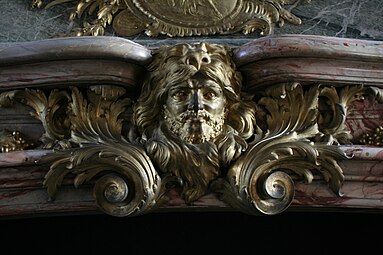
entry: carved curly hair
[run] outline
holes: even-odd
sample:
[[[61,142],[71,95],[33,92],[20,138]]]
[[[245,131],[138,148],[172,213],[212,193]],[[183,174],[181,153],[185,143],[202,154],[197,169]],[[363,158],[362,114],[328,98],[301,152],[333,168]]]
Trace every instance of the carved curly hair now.
[[[133,111],[133,122],[145,138],[145,147],[148,154],[164,174],[169,174],[179,177],[182,189],[180,193],[186,203],[195,201],[204,194],[210,182],[218,177],[222,168],[226,166],[233,160],[237,159],[248,146],[245,140],[253,135],[255,124],[255,105],[241,90],[241,75],[236,70],[234,63],[231,58],[231,52],[226,46],[202,43],[194,46],[186,44],[160,48],[154,55],[153,60],[148,68],[149,73],[144,82],[141,95],[135,105]],[[221,86],[226,100],[226,109],[227,115],[224,121],[223,130],[214,140],[199,144],[188,144],[168,130],[164,122],[163,107],[168,96],[167,94],[170,88],[185,81],[197,73],[201,73]]]
[[[144,82],[140,96],[135,105],[133,112],[133,123],[138,126],[140,132],[144,133],[154,129],[154,127],[158,127],[163,117],[162,107],[166,100],[169,88],[182,82],[194,76],[197,72],[202,73],[220,85],[227,100],[227,116],[225,124],[230,126],[238,132],[239,136],[245,139],[249,138],[254,132],[255,115],[254,104],[241,90],[242,76],[236,69],[235,65],[231,57],[232,56],[231,49],[223,45],[202,43],[197,45],[181,44],[173,46],[164,46],[159,48],[153,55],[153,59],[148,68],[149,73]]]

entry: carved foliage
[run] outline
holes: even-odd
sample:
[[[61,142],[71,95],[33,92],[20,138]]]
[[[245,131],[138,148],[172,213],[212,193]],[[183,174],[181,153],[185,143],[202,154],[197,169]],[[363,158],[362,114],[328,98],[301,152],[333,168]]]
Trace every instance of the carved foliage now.
[[[338,161],[350,158],[337,146],[339,142],[336,138],[341,134],[349,134],[344,123],[346,111],[353,100],[361,99],[366,89],[360,86],[351,86],[338,89],[327,87],[314,86],[306,89],[298,83],[276,85],[267,89],[257,101],[258,109],[263,108],[266,113],[267,129],[257,134],[247,150],[230,166],[226,175],[214,181],[212,187],[214,191],[221,193],[224,200],[233,206],[251,214],[277,214],[288,208],[294,197],[294,188],[293,179],[303,179],[308,183],[312,182],[315,173],[319,173],[337,195],[341,195],[341,188],[344,177]],[[123,97],[125,89],[111,86],[92,86],[87,94],[87,100],[75,86],[71,90],[71,96],[65,91],[52,90],[47,98],[41,90],[30,90],[6,92],[1,94],[3,106],[22,95],[22,101],[35,109],[35,116],[44,123],[45,132],[42,141],[51,148],[53,139],[58,144],[72,145],[57,148],[65,149],[53,153],[43,158],[39,163],[51,164],[44,183],[52,198],[68,173],[74,175],[74,183],[76,187],[86,182],[97,180],[94,189],[96,202],[104,212],[117,216],[125,216],[143,213],[154,208],[165,190],[165,180],[161,186],[161,179],[156,170],[143,145],[133,136],[123,135],[123,119],[121,115],[132,103],[129,98]],[[70,138],[63,129],[57,129],[57,122],[50,120],[54,117],[46,112],[54,113],[62,100],[66,101],[67,109],[64,122],[70,124]],[[334,106],[325,109],[330,118],[324,118],[319,106],[324,99],[327,105]],[[348,136],[341,135],[342,141]],[[150,143],[148,149],[154,144]]]
[[[251,143],[248,150],[244,154],[229,170],[226,179],[217,181],[214,185],[215,189],[223,194],[222,198],[233,206],[238,207],[251,214],[275,214],[287,209],[294,197],[294,187],[292,177],[296,177],[304,180],[308,183],[312,182],[315,173],[319,173],[335,194],[342,195],[341,189],[344,179],[343,172],[337,161],[348,159],[352,155],[347,155],[337,146],[339,137],[346,143],[346,138],[350,138],[349,133],[345,124],[346,113],[352,101],[361,98],[360,94],[366,90],[359,86],[343,87],[339,92],[333,87],[327,87],[321,88],[317,86],[304,90],[299,83],[277,85],[266,90],[263,96],[257,103],[267,111],[267,129],[262,138]],[[326,104],[333,106],[326,114],[330,114],[330,120],[324,120],[323,114],[319,110],[319,103],[326,98]]]
[[[283,6],[295,4],[302,1],[292,0],[187,0],[158,0],[154,1],[132,0],[110,0],[106,1],[90,0],[78,0],[72,10],[68,19],[83,18],[84,26],[73,31],[70,35],[103,35],[107,26],[112,24],[115,31],[122,36],[130,36],[144,31],[148,36],[156,36],[163,34],[170,36],[185,36],[219,34],[229,34],[242,31],[245,35],[257,31],[262,35],[272,34],[274,25],[282,26],[285,21],[298,25],[302,21]],[[76,1],[77,0],[51,0],[44,8],[49,8],[59,4]],[[32,0],[32,6],[43,7],[43,0]],[[90,15],[95,20],[86,20],[86,14]]]
[[[47,98],[45,93],[41,90],[31,90],[27,89],[14,91],[4,92],[0,94],[0,107],[10,107],[15,99],[16,100],[31,107],[34,111],[29,112],[32,116],[41,121],[45,132],[41,137],[40,140],[43,144],[43,149],[50,149],[58,146],[62,148],[69,148],[70,144],[66,139],[70,136],[68,119],[65,115],[57,113],[64,111],[65,113],[65,108],[61,106],[69,101],[69,94],[65,91],[52,90]]]
[[[45,131],[40,140],[44,149],[55,149],[37,163],[50,166],[43,183],[52,198],[66,177],[72,177],[76,188],[84,183],[94,183],[94,195],[97,203],[104,212],[117,216],[129,216],[145,213],[157,207],[168,188],[176,182],[179,186],[179,192],[186,203],[193,203],[211,189],[221,194],[224,201],[233,206],[251,214],[277,214],[288,208],[294,197],[294,180],[310,183],[318,174],[336,195],[342,195],[341,189],[344,177],[338,161],[350,158],[338,146],[349,143],[352,138],[345,121],[352,102],[363,99],[364,94],[374,94],[381,103],[381,90],[356,85],[339,87],[293,83],[277,84],[254,92],[254,98],[242,90],[241,77],[224,46],[201,44],[196,46],[182,45],[161,48],[148,69],[150,73],[145,81],[141,95],[135,104],[123,87],[105,85],[91,86],[81,91],[76,87],[60,90],[43,91],[30,89],[3,92],[0,96],[0,106],[9,107],[15,99],[34,109],[33,115],[42,122]],[[192,140],[178,135],[172,123],[167,121],[166,117],[173,118],[185,132],[201,139]],[[216,113],[224,120],[218,134],[210,121]],[[255,116],[265,115],[255,122]],[[133,111],[133,122],[129,115]]]
[[[30,90],[5,92],[1,95],[5,102],[19,94],[23,96],[23,102],[35,109],[35,116],[44,123],[45,132],[42,137],[51,139],[42,139],[45,149],[54,139],[59,144],[70,144],[72,148],[68,146],[55,148],[63,150],[55,151],[36,163],[49,165],[50,169],[45,177],[44,184],[47,188],[48,194],[53,197],[66,176],[70,174],[74,175],[74,185],[77,187],[85,182],[90,182],[96,179],[96,183],[94,187],[94,195],[99,206],[104,212],[116,216],[136,215],[145,212],[156,205],[156,199],[159,194],[161,184],[161,180],[154,168],[151,161],[141,146],[124,138],[121,131],[123,124],[120,115],[131,103],[129,98],[118,98],[125,93],[124,89],[110,86],[93,86],[88,92],[88,102],[76,87],[72,88],[70,97],[65,96],[68,109],[64,115],[70,124],[70,138],[66,140],[65,132],[56,132],[56,123],[49,113],[60,107],[60,95],[68,95],[67,91],[59,91],[53,90],[49,95],[48,99],[43,96],[43,92],[39,90]]]

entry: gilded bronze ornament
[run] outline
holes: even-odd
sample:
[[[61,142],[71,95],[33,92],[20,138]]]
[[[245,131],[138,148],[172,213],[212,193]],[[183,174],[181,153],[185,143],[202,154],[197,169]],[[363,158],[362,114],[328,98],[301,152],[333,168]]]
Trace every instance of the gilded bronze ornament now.
[[[382,146],[383,144],[383,127],[379,125],[378,124],[371,132],[367,132],[363,133],[360,137],[358,137],[356,142],[360,144],[367,145]],[[371,86],[367,88],[368,94],[368,95],[373,96],[373,97],[379,104],[383,103],[383,92],[381,88]]]
[[[221,170],[239,157],[248,146],[246,140],[254,135],[254,131],[257,127],[255,123],[255,105],[250,96],[241,91],[241,77],[231,58],[229,49],[222,45],[202,43],[198,45],[183,44],[170,47],[163,46],[154,54],[154,58],[148,69],[150,73],[143,86],[141,94],[134,107],[133,116],[133,121],[143,135],[144,145],[148,154],[157,164],[161,172],[166,175],[174,175],[180,178],[182,188],[181,193],[186,202],[190,203],[204,195],[211,181],[222,175]]]
[[[0,130],[0,152],[5,153],[15,151],[23,150],[31,148],[34,144],[26,139],[24,135],[18,131]]]
[[[249,149],[231,166],[225,179],[219,180],[214,184],[215,190],[222,193],[222,199],[250,214],[257,214],[261,212],[265,214],[277,214],[287,209],[294,197],[294,187],[291,175],[303,180],[307,183],[311,183],[314,177],[314,173],[320,173],[333,191],[338,195],[342,195],[341,188],[344,178],[342,170],[337,161],[346,159],[350,157],[336,146],[335,139],[332,135],[323,133],[323,128],[317,124],[321,117],[319,110],[319,97],[323,90],[318,86],[312,86],[306,90],[298,83],[278,84],[266,89],[257,104],[264,108],[267,114],[267,128],[261,138],[249,144]],[[339,118],[336,123],[343,124],[336,127],[341,127],[344,123],[344,118]]]
[[[63,150],[52,154],[42,159],[41,164],[46,163],[50,165],[50,169],[45,178],[44,184],[47,188],[49,194],[52,198],[66,175],[70,173],[75,174],[74,184],[76,187],[85,182],[89,182],[93,178],[102,175],[97,180],[94,187],[94,194],[96,202],[103,211],[113,216],[131,216],[143,213],[156,206],[156,200],[160,194],[161,180],[145,150],[138,142],[129,140],[122,134],[123,120],[119,117],[131,103],[131,99],[121,97],[126,93],[122,87],[106,86],[94,86],[87,90],[87,99],[85,99],[83,93],[75,87],[72,88],[71,100],[68,106],[68,114],[71,125],[71,136],[70,142],[77,146],[72,149]]]
[[[353,138],[345,122],[354,101],[363,99],[365,95],[371,95],[383,102],[381,89],[357,84],[345,86],[294,82],[278,83],[249,91],[235,62],[232,49],[228,46],[203,42],[198,44],[179,44],[171,46],[162,46],[152,52],[152,59],[147,65],[147,73],[143,82],[135,87],[141,89],[138,96],[130,86],[112,85],[67,86],[61,89],[32,89],[4,91],[0,95],[0,107],[11,107],[15,100],[34,109],[32,113],[42,123],[44,130],[40,140],[42,148],[52,151],[36,163],[49,168],[44,180],[49,196],[53,198],[66,178],[71,178],[76,188],[85,183],[93,184],[96,203],[103,212],[119,217],[143,214],[155,209],[161,204],[169,191],[176,191],[187,205],[191,205],[207,194],[213,192],[229,205],[250,214],[276,214],[288,209],[294,198],[294,181],[310,183],[318,176],[338,196],[342,196],[343,172],[339,162],[353,157],[344,152],[339,145],[351,143]]]
[[[231,34],[239,32],[246,34],[256,32],[262,35],[272,34],[275,25],[282,26],[286,22],[297,25],[301,24],[301,20],[283,6],[297,4],[303,1],[297,0],[182,0],[110,0],[106,1],[90,0],[51,0],[44,8],[49,8],[59,4],[77,1],[69,16],[71,21],[77,18],[84,18],[82,28],[75,29],[70,35],[103,35],[107,26],[112,25],[115,32],[121,36],[131,36],[143,32],[150,36],[157,36],[163,34],[172,37],[177,36],[181,37],[186,36],[221,34]],[[32,0],[32,6],[40,8],[44,6],[43,0]],[[94,20],[85,20],[86,14],[92,16]]]
[[[375,128],[372,133],[363,133],[361,137],[359,138],[359,142],[360,144],[369,145],[382,146],[383,142],[383,127],[381,126],[379,126]]]
[[[69,94],[65,91],[52,90],[47,97],[44,91],[40,90],[31,90],[27,88],[25,90],[21,90],[4,92],[0,94],[0,107],[10,107],[14,101],[18,101],[31,107],[34,111],[29,112],[32,116],[41,121],[45,132],[40,138],[40,142],[42,142],[44,149],[50,149],[59,147],[64,148],[70,147],[70,144],[67,139],[68,139],[70,135],[68,119],[65,115],[58,113],[63,111],[69,99]]]

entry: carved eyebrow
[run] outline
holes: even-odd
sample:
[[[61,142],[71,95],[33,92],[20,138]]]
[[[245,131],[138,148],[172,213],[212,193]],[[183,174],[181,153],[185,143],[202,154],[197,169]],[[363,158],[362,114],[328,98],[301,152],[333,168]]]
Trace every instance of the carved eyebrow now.
[[[221,86],[217,83],[213,81],[210,81],[205,84],[208,85],[210,87],[216,87],[221,88]]]
[[[189,85],[185,83],[181,83],[181,84],[176,85],[178,86],[171,86],[173,87],[169,88],[169,92],[178,91],[176,90],[185,89],[190,89],[190,86]]]
[[[222,89],[220,85],[219,84],[212,80],[205,80],[201,81],[197,79],[190,79],[185,82],[188,84],[185,84],[187,88],[198,88],[205,87],[212,88],[216,88],[221,90]]]
[[[204,85],[202,86],[207,87],[213,89],[223,90],[221,86],[217,83],[213,81],[207,81],[205,82],[200,85]]]

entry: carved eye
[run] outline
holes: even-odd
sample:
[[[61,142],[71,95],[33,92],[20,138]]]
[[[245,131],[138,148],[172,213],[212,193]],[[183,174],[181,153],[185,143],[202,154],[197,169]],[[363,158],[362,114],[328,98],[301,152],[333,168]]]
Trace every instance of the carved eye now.
[[[179,100],[185,99],[187,97],[187,93],[183,90],[179,90],[179,91],[174,92],[172,95],[173,98]]]
[[[203,95],[205,99],[210,100],[212,100],[216,98],[217,96],[217,94],[216,93],[212,91],[207,91],[209,92],[204,93],[204,95]]]

